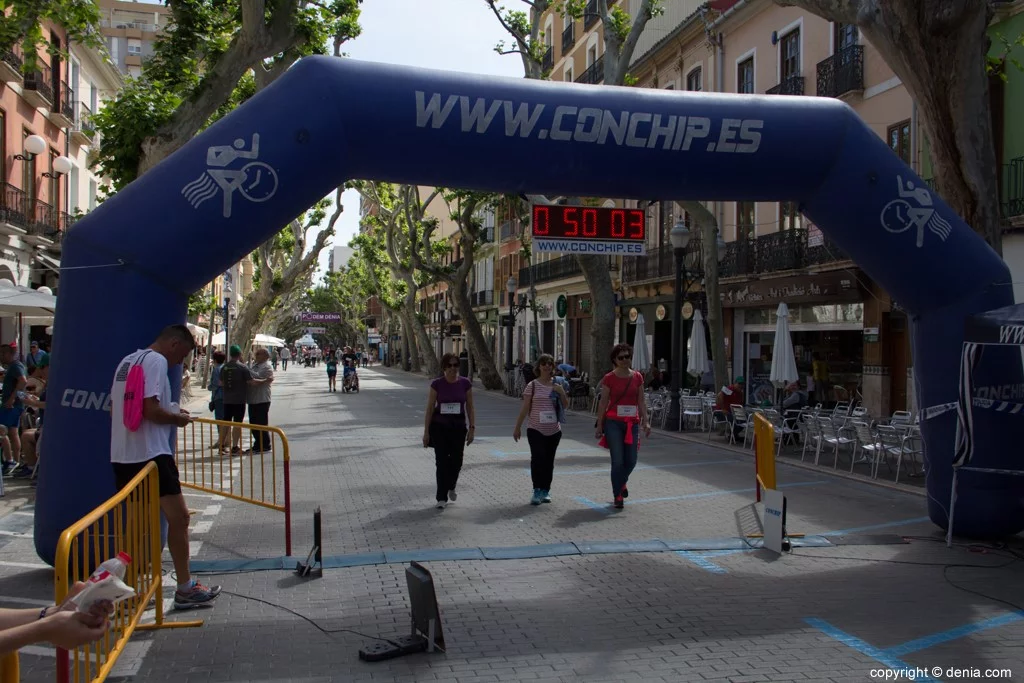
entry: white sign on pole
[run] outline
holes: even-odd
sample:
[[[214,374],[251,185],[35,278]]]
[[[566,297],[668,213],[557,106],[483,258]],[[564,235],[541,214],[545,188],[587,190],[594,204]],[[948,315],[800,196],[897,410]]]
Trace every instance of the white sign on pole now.
[[[322,327],[307,327],[306,332],[310,334],[326,334],[326,328]]]
[[[764,489],[762,493],[762,500],[764,504],[764,547],[778,554],[783,553],[783,546],[786,510],[786,500],[783,493],[773,489]]]

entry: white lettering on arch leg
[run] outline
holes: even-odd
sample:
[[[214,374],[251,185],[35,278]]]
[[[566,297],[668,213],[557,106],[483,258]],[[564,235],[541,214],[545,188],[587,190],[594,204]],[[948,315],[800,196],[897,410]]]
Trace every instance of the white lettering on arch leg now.
[[[633,113],[630,117],[629,127],[627,132],[626,141],[626,146],[635,147],[647,147],[647,138],[643,137],[638,134],[638,126],[642,123],[649,123],[652,119],[652,115],[647,113]]]
[[[573,131],[571,127],[567,130],[562,129],[562,124],[563,118],[567,116],[571,117],[576,115],[578,108],[571,106],[560,106],[555,110],[550,133],[550,138],[556,140],[567,141],[572,139]]]
[[[681,148],[684,152],[689,150],[693,140],[705,138],[709,136],[711,128],[711,122],[709,118],[703,117],[690,117],[687,123],[686,130]]]

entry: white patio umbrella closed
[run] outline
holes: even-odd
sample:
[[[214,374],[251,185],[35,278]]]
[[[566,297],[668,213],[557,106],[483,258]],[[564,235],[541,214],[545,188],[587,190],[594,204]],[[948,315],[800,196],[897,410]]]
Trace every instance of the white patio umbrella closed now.
[[[226,336],[225,331],[222,330],[213,336],[212,341],[213,346],[221,346],[225,345],[226,340]]]
[[[42,317],[53,316],[56,308],[57,300],[55,296],[27,288],[7,285],[0,285],[0,315],[6,314],[15,315],[19,314]]]
[[[795,358],[793,345],[789,327],[789,315],[788,306],[784,303],[780,303],[777,312],[777,319],[770,374],[770,381],[778,388],[782,388],[799,379]]]
[[[254,340],[255,345],[281,347],[285,345],[284,340],[273,336],[260,333],[255,335]]]
[[[633,354],[632,367],[640,372],[647,373],[651,363],[651,353],[647,346],[646,340],[645,319],[641,312],[637,317],[635,334],[633,346]]]
[[[708,371],[709,367],[704,321],[700,310],[694,310],[688,359],[687,371],[698,378]]]

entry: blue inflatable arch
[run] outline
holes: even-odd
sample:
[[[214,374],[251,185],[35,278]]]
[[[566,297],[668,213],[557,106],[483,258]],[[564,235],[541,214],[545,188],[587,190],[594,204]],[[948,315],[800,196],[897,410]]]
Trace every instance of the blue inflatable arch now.
[[[106,406],[114,365],[127,351],[148,345],[163,325],[183,319],[188,297],[346,179],[364,179],[549,195],[772,201],[799,199],[801,210],[912,314],[919,406],[957,401],[957,372],[965,317],[1013,303],[1008,270],[1003,261],[844,104],[830,98],[758,96],[588,86],[443,72],[323,57],[304,58],[279,80],[96,209],[68,234],[64,246],[43,463],[36,507],[35,541],[38,554],[51,564],[59,533],[114,492],[108,451],[110,416]],[[959,530],[969,534],[1014,533],[1024,528],[1019,482],[980,482],[960,494],[956,518]],[[946,525],[956,412],[948,412],[924,424],[929,467],[929,514],[936,525]],[[996,441],[976,444],[975,458],[998,468],[1005,458]]]

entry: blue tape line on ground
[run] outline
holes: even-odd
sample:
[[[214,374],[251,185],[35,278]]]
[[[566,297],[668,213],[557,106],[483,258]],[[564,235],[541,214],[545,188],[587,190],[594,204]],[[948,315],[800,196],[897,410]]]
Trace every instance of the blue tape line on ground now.
[[[371,553],[347,555],[323,558],[323,565],[324,569],[341,568],[374,565],[387,563],[386,556],[383,552]]]
[[[738,460],[728,460],[718,459],[714,460],[666,465],[642,465],[634,468],[634,472],[642,470],[648,470],[653,469],[657,470],[710,465],[731,464],[735,464],[744,461]],[[553,475],[558,476],[590,474],[609,474],[609,467],[595,469],[568,471],[555,471]],[[524,468],[528,473],[530,468]]]
[[[573,498],[576,501],[594,510],[607,514],[612,512],[607,504],[599,504],[587,498],[578,496]]]
[[[911,666],[884,650],[871,645],[864,641],[842,631],[821,619],[813,618],[803,620],[811,626],[860,653],[881,663],[890,669],[899,672],[913,672],[917,675],[921,673],[920,668]],[[912,680],[938,683],[937,679],[927,676],[916,675]]]
[[[551,544],[531,546],[503,547],[480,548],[484,558],[489,560],[498,559],[526,559],[572,555],[579,555],[580,551],[573,543],[560,543],[558,544]]]
[[[575,544],[581,554],[629,553],[652,552],[663,552],[668,550],[667,544],[659,540],[652,540],[648,541],[611,541],[577,542]]]
[[[1024,621],[1024,613],[1014,612],[995,617],[986,619],[910,641],[903,644],[888,648],[884,651],[891,656],[903,656],[961,638],[982,631],[1018,622]]]
[[[692,554],[684,551],[677,554],[699,567],[711,573],[720,574],[724,574],[728,573],[726,569],[710,561],[704,555],[696,554]]]
[[[209,573],[243,571],[255,571],[278,570],[289,568],[286,563],[291,559],[294,563],[295,558],[281,557],[276,558],[216,560],[206,561],[191,561],[190,570],[196,573]]]
[[[462,548],[460,549],[437,549],[390,551],[385,551],[384,555],[387,563],[402,563],[414,561],[426,562],[433,561],[478,560],[486,559],[479,548]]]
[[[719,490],[687,494],[676,496],[643,499],[628,501],[628,505],[646,504],[650,503],[713,497],[735,494],[742,494],[755,493],[755,488],[749,488],[726,490]],[[831,483],[826,480],[818,480],[814,481],[794,482],[780,485],[777,488],[786,488],[824,484]]]

